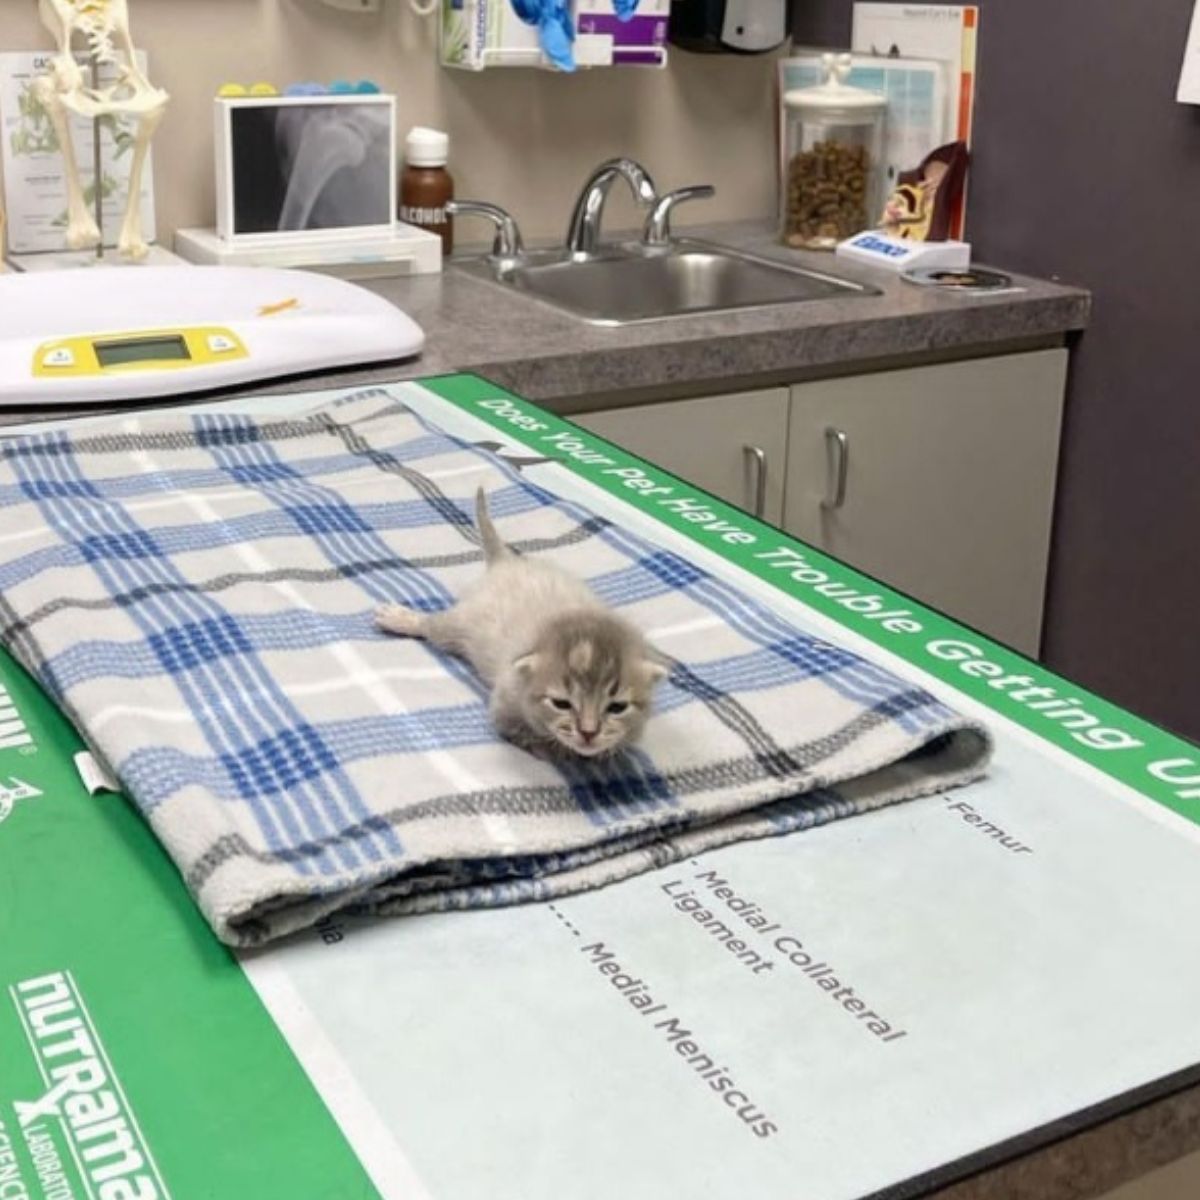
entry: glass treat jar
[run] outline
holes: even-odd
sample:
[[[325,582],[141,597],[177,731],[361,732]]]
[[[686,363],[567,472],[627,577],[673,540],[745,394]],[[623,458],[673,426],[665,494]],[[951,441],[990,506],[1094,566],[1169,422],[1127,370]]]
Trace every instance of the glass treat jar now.
[[[848,85],[845,81],[851,69],[851,55],[823,55],[825,78],[821,85],[784,93],[784,160],[780,200],[781,240],[794,248],[831,249],[840,241],[876,224],[882,211],[886,178],[883,156],[887,100],[882,94]]]

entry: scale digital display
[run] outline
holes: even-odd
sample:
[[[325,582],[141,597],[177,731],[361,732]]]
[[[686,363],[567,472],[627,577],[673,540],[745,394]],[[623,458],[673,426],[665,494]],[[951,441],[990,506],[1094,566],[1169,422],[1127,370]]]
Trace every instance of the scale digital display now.
[[[101,367],[117,366],[134,362],[183,360],[192,358],[184,338],[178,335],[93,343],[97,358]]]

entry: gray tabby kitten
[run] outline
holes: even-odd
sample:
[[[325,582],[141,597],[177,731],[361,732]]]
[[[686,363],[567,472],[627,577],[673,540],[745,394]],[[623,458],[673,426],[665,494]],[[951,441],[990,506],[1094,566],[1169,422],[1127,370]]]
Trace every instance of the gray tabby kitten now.
[[[482,487],[476,494],[476,518],[487,563],[486,574],[469,588],[452,608],[425,614],[399,605],[385,606],[376,613],[377,626],[391,633],[423,639],[468,661],[491,688],[490,713],[499,734],[531,751],[570,752],[588,758],[612,753],[639,737],[648,716],[654,685],[668,673],[666,665],[635,628],[602,604],[586,585],[550,562],[517,555],[501,540],[489,516]]]

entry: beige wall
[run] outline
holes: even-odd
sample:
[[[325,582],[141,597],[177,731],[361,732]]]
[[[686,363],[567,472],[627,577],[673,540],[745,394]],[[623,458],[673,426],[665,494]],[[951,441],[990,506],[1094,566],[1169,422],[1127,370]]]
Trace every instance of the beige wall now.
[[[698,204],[691,219],[718,220],[768,216],[773,210],[773,59],[769,56],[696,55],[674,50],[667,70],[599,69],[570,76],[520,69],[497,69],[479,73],[444,70],[436,62],[436,19],[415,17],[405,0],[383,0],[378,14],[344,14],[311,0],[130,0],[135,41],[149,53],[152,79],[172,93],[173,101],[154,143],[154,171],[161,235],[179,226],[214,223],[210,100],[221,82],[265,80],[279,84],[301,79],[370,78],[397,95],[399,136],[413,123],[444,127],[451,136],[451,164],[458,196],[490,199],[511,209],[528,238],[562,233],[573,199],[588,170],[606,156],[628,154],[643,162],[662,189],[709,181],[719,188],[715,200]],[[37,19],[35,0],[0,0],[0,50],[35,49],[50,45]],[[614,204],[613,220],[628,222],[633,209]]]

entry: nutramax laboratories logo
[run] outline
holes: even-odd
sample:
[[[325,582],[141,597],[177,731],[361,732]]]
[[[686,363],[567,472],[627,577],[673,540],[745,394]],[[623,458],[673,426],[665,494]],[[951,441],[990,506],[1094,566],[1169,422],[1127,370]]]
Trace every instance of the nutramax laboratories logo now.
[[[18,982],[9,990],[45,1088],[40,1098],[13,1102],[18,1125],[26,1140],[44,1195],[76,1196],[70,1182],[77,1178],[84,1194],[96,1200],[169,1200],[169,1194],[73,976],[67,971]]]

